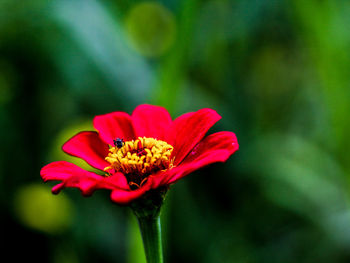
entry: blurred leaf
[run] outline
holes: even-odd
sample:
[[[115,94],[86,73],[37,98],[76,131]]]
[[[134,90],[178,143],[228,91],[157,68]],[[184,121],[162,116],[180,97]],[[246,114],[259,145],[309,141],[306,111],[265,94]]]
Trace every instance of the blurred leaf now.
[[[267,136],[261,136],[258,141],[251,143],[249,148],[245,150],[245,154],[250,154],[250,159],[245,167],[248,171],[252,171],[258,175],[264,191],[268,198],[273,202],[291,210],[303,216],[308,218],[325,229],[331,237],[336,239],[341,242],[350,242],[349,236],[344,235],[344,231],[350,234],[350,225],[336,225],[333,218],[345,216],[350,220],[347,202],[347,188],[342,169],[338,165],[332,157],[322,150],[320,146],[295,135],[286,135],[272,134]]]
[[[65,27],[70,34],[72,38],[76,40],[82,50],[86,53],[88,58],[97,65],[100,71],[113,88],[117,95],[120,95],[138,103],[142,103],[149,93],[150,86],[152,82],[153,76],[152,70],[144,59],[131,50],[126,42],[123,30],[116,18],[111,16],[100,2],[89,0],[79,0],[75,1],[61,0],[54,2],[53,8],[54,14],[61,25]]]
[[[349,72],[350,60],[348,53],[350,46],[350,36],[348,31],[350,4],[348,1],[313,1],[295,1],[295,15],[300,19],[302,40],[308,45],[311,57],[317,71],[324,98],[328,106],[327,108],[330,114],[331,124],[328,128],[332,133],[333,138],[336,144],[329,145],[336,149],[341,150],[340,155],[346,165],[349,165],[349,157],[346,153],[350,145],[347,139],[350,129],[348,118],[348,114],[350,110]],[[312,19],[309,18],[312,13]]]
[[[162,59],[158,68],[158,79],[155,88],[152,92],[152,103],[158,104],[164,106],[166,106],[170,113],[173,113],[178,105],[179,100],[181,100],[181,94],[186,77],[186,67],[188,60],[189,48],[193,35],[193,29],[197,13],[198,5],[198,0],[188,0],[190,1],[182,0],[179,9],[179,14],[177,30],[177,36],[172,48],[169,52],[169,54]]]

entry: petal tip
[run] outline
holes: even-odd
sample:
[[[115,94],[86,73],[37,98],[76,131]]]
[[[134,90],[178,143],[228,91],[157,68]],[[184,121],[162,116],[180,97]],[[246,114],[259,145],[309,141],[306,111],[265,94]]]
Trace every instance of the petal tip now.
[[[64,187],[64,183],[61,183],[56,185],[52,188],[51,192],[55,195],[59,194],[60,192]]]

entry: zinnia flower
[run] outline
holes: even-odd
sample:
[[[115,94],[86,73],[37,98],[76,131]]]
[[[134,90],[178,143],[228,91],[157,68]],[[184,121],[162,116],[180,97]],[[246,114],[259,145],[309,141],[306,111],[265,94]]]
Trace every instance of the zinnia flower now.
[[[133,112],[131,116],[123,112],[113,112],[108,114],[96,116],[92,122],[97,131],[84,131],[79,133],[66,142],[62,147],[63,151],[71,155],[81,158],[93,167],[103,171],[104,175],[100,175],[83,169],[71,163],[64,161],[59,161],[51,163],[42,168],[41,175],[44,181],[61,181],[51,189],[56,194],[65,187],[74,187],[80,189],[83,195],[89,196],[97,189],[107,189],[111,191],[111,199],[115,202],[121,204],[127,204],[139,198],[152,189],[158,189],[162,187],[167,187],[192,172],[214,162],[225,162],[239,147],[234,133],[225,131],[215,133],[205,137],[206,132],[221,118],[214,110],[207,108],[185,114],[173,120],[165,108],[149,105],[140,105]]]

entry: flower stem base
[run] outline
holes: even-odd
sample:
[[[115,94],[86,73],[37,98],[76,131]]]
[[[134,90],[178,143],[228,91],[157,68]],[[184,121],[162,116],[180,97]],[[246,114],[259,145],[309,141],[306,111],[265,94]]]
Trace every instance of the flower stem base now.
[[[162,205],[168,188],[160,188],[158,189],[149,191],[142,197],[138,199],[131,203],[131,207],[138,220],[143,242],[147,263],[163,263],[162,239],[161,238],[160,210]]]
[[[160,214],[155,218],[138,218],[138,220],[142,236],[147,263],[163,263],[163,257],[162,244],[161,233]]]

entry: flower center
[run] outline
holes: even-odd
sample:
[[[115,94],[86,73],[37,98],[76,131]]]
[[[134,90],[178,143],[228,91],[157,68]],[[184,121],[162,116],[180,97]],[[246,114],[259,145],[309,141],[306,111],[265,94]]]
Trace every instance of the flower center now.
[[[147,180],[148,176],[161,170],[166,170],[173,167],[173,159],[170,159],[174,147],[163,141],[152,138],[138,137],[138,139],[125,142],[119,138],[114,141],[115,145],[110,147],[108,155],[105,159],[111,165],[103,169],[109,173],[109,174],[115,172],[122,172],[126,177],[131,189],[136,189],[143,185]]]

